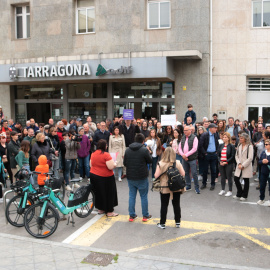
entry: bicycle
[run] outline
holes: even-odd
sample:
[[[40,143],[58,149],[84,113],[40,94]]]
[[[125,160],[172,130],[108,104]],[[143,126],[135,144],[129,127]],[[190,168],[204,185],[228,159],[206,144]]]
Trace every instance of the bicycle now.
[[[5,210],[6,219],[12,226],[19,227],[24,227],[24,214],[26,210],[38,200],[37,191],[38,190],[34,187],[34,183],[30,183],[30,178],[35,172],[29,172],[25,169],[21,169],[17,174],[17,176],[25,177],[25,179],[17,181],[13,184],[11,184],[11,188],[17,195],[12,198],[8,203]],[[59,193],[60,198],[64,198],[65,194],[65,187],[62,182]],[[59,187],[59,182],[58,185]]]
[[[64,215],[69,215],[67,225],[70,223],[75,224],[73,213],[74,212],[78,217],[83,218],[89,216],[94,208],[95,196],[93,192],[91,184],[86,186],[82,186],[76,190],[76,192],[71,191],[70,194],[67,206],[65,204],[54,192],[59,190],[52,190],[51,186],[53,180],[49,179],[46,183],[43,189],[41,194],[38,195],[39,198],[39,202],[29,207],[26,212],[24,216],[24,223],[26,231],[31,235],[37,238],[45,238],[50,236],[56,231],[60,217],[57,209]],[[76,179],[69,182],[75,183],[81,180]],[[70,222],[70,218],[72,219]]]

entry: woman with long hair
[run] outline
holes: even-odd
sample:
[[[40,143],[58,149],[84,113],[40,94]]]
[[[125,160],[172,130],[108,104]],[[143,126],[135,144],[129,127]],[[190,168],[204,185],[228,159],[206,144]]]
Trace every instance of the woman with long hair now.
[[[29,156],[30,146],[30,142],[26,140],[21,141],[20,150],[17,156],[16,155],[16,160],[17,164],[19,167],[19,169],[22,169],[23,167],[29,171],[30,171],[29,158],[30,154]]]
[[[122,181],[121,177],[122,175],[123,163],[123,159],[125,152],[126,148],[124,135],[122,134],[120,129],[118,125],[113,128],[113,132],[111,136],[110,134],[109,141],[109,153],[114,154],[116,155],[116,159],[117,165],[115,169],[114,170],[114,175],[116,175],[116,172],[117,170],[118,180],[120,182]]]
[[[21,143],[24,139],[24,138],[28,136],[28,131],[26,127],[25,126],[22,130],[22,132],[20,138],[19,139]]]
[[[110,154],[106,152],[107,148],[107,144],[106,140],[100,139],[97,144],[97,150],[91,155],[90,166],[91,167],[90,172],[91,183],[93,187],[95,194],[95,205],[98,210],[98,213],[101,214],[105,213],[109,217],[115,217],[120,214],[114,212],[114,207],[118,205],[117,191],[113,169],[115,169],[117,165],[113,160]]]
[[[172,126],[166,126],[165,133],[163,140],[163,143],[162,141],[164,148],[171,146],[171,142],[172,142],[174,138],[173,137],[173,130]]]
[[[223,121],[222,120],[218,121],[217,127],[218,125],[217,131],[218,135],[220,132],[225,132],[225,125]]]
[[[160,229],[165,229],[166,220],[169,200],[172,200],[172,203],[174,212],[175,224],[176,228],[180,228],[181,216],[180,199],[180,195],[184,192],[185,188],[173,192],[167,187],[168,177],[166,173],[160,177],[160,182],[161,188],[160,192],[161,208],[160,212],[161,218],[160,216],[160,221],[157,225]],[[182,176],[185,177],[185,172],[179,160],[176,160],[176,155],[174,151],[171,147],[167,147],[164,152],[162,158],[157,167],[155,174],[155,178],[159,177],[162,173],[166,172],[169,167],[176,163],[176,167],[179,171]]]
[[[161,142],[159,138],[155,129],[151,129],[150,134],[150,136],[146,138],[146,142],[149,141],[151,141],[151,145],[152,145],[150,148],[152,155],[151,153],[152,159],[152,179],[154,179],[154,176],[156,169],[157,164],[159,157],[162,153],[162,147]]]
[[[249,190],[249,178],[253,177],[252,167],[253,153],[254,155],[253,145],[251,144],[249,135],[245,133],[241,133],[239,137],[239,144],[237,147],[235,157],[236,163],[236,167],[234,177],[234,181],[236,185],[237,189],[237,194],[232,198],[237,199],[244,201],[247,199]],[[241,185],[240,180],[240,179],[242,177],[244,181],[244,190]]]
[[[179,143],[181,142],[182,136],[182,135],[179,129],[175,129],[173,132],[174,136],[174,139],[172,143],[172,149],[175,151],[176,155],[176,160],[179,160],[182,164],[182,157],[179,153]]]

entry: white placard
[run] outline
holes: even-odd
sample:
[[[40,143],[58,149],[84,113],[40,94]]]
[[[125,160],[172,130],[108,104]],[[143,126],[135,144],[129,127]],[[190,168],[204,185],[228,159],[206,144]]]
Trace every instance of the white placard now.
[[[55,109],[55,116],[58,117],[60,116],[60,109]]]
[[[89,111],[84,111],[84,115],[87,116],[89,116]]]
[[[161,115],[161,125],[164,126],[174,126],[176,123],[176,114],[172,114],[170,115]]]

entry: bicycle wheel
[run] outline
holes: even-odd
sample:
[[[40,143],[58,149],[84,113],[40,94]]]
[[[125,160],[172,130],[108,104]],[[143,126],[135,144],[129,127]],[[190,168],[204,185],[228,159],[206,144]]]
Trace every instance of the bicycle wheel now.
[[[26,212],[24,218],[25,228],[29,234],[37,238],[44,238],[48,237],[53,234],[56,230],[58,225],[58,214],[56,210],[53,206],[49,205],[47,206],[47,210],[45,215],[44,218],[40,218],[40,214],[43,206],[43,204],[35,204],[30,207]]]
[[[24,208],[20,207],[20,201],[23,200],[23,195],[18,195],[14,197],[8,202],[8,203],[5,210],[5,214],[8,221],[12,226],[19,227],[23,227],[24,225],[24,215],[26,211],[30,206],[34,204],[34,202],[29,196],[27,199],[26,207]]]
[[[90,215],[94,208],[95,202],[95,196],[93,191],[91,190],[88,197],[88,204],[87,204],[84,206],[80,208],[75,209],[74,211],[77,216],[81,218],[84,218]]]

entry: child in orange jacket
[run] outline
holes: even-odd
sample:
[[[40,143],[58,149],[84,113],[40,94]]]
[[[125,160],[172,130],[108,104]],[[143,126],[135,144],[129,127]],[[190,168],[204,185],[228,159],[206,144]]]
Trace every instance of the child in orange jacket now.
[[[46,177],[45,173],[48,173],[49,171],[49,165],[47,163],[47,157],[45,155],[41,155],[38,159],[38,166],[36,166],[35,170],[36,172],[40,172],[42,174],[38,174],[38,179],[37,179],[39,187],[40,186],[44,186],[45,184]]]

